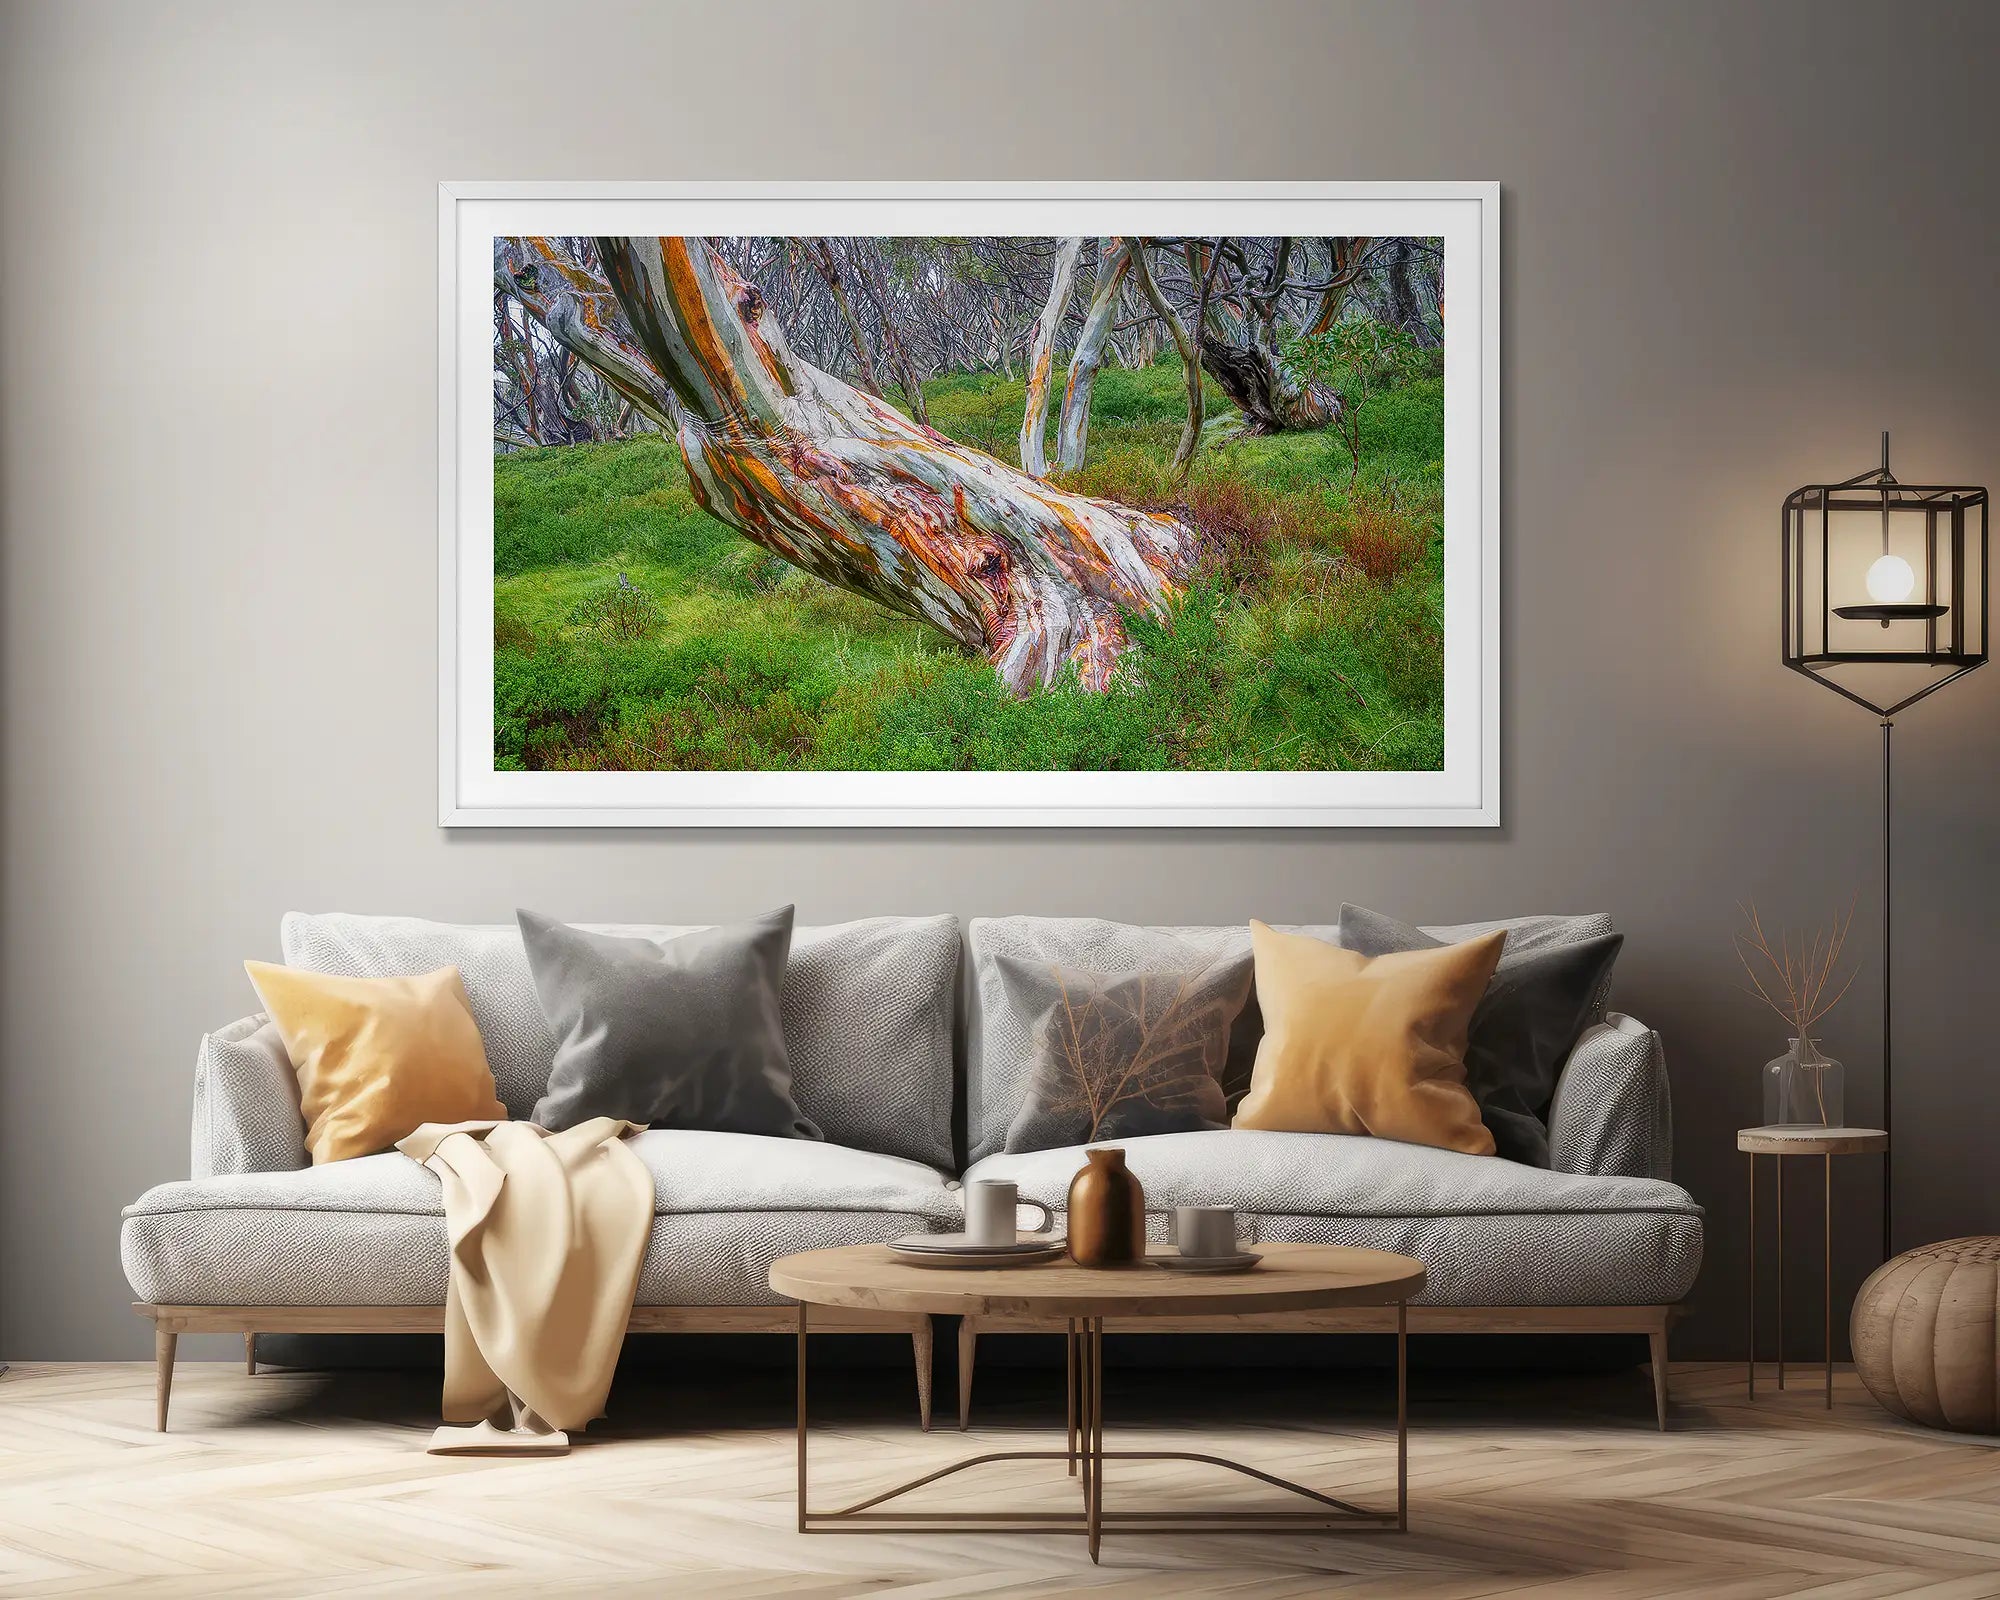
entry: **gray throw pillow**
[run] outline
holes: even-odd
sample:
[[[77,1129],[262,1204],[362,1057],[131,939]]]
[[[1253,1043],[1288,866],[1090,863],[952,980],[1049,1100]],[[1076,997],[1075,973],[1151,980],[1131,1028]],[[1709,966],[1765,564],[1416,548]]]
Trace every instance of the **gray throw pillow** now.
[[[819,1139],[821,1131],[801,1113],[792,1095],[790,1061],[780,1019],[779,995],[791,941],[794,908],[787,906],[748,923],[710,928],[662,942],[590,932],[523,910],[516,913],[538,998],[558,1043],[546,1091],[534,1109],[532,1121],[554,1131],[598,1116],[611,1116],[650,1126]]]
[[[1015,1153],[1163,1133],[1220,1129],[1228,1124],[1220,1076],[1228,1049],[1230,1027],[1249,995],[1253,967],[1246,953],[1217,957],[1203,965],[1114,976],[1048,962],[997,956],[994,963],[1012,1006],[1032,1018],[1028,1093],[1007,1131],[1005,1150]]]
[[[1624,936],[1612,932],[1569,943],[1528,942],[1517,950],[1511,933],[1496,972],[1471,1020],[1466,1063],[1466,1081],[1501,1157],[1546,1169],[1550,1164],[1547,1122],[1558,1076],[1582,1032],[1595,1018]],[[1367,957],[1437,947],[1447,942],[1367,908],[1344,904],[1340,914],[1340,944]]]

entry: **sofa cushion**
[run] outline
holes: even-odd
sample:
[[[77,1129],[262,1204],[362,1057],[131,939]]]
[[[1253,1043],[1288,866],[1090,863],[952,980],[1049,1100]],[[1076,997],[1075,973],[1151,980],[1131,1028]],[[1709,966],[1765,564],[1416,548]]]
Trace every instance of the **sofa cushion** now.
[[[1026,1095],[1033,1019],[1013,1003],[993,963],[999,957],[1072,965],[1114,977],[1134,974],[1194,950],[1206,955],[1248,956],[1250,945],[1248,926],[1136,926],[1098,918],[1013,917],[972,919],[966,931],[973,995],[967,1023],[967,1138],[972,1161],[1004,1150],[1008,1128]],[[1420,931],[1444,943],[1459,943],[1504,928],[1511,948],[1538,949],[1613,933],[1611,917],[1600,914],[1539,915],[1468,924],[1427,926]],[[1223,1080],[1226,1095],[1232,1103],[1246,1091],[1263,1023],[1254,992],[1233,1026]],[[1276,929],[1339,943],[1338,924],[1272,924]],[[1601,1017],[1604,997],[1599,995],[1591,1020]]]
[[[244,967],[278,1030],[297,1081],[307,1147],[316,1165],[387,1151],[423,1124],[487,1121],[506,1117],[459,974],[449,966],[427,974],[371,978],[315,973],[248,960]]]
[[[1256,1057],[1252,1085],[1231,1122],[1238,1129],[1368,1135],[1481,1155],[1493,1153],[1493,1140],[1465,1083],[1464,1055],[1470,1021],[1501,956],[1503,932],[1455,945],[1369,957],[1308,936],[1284,934],[1253,921],[1256,980],[1268,1027]]]
[[[822,1134],[800,1111],[792,1095],[790,1059],[783,1035],[779,997],[793,925],[792,905],[743,924],[720,927],[663,942],[590,933],[522,909],[516,914],[545,1016],[560,1037],[547,1088],[532,1116],[541,1127],[562,1131],[597,1116],[658,1128],[707,1129],[818,1140]]]
[[[1493,978],[1472,1017],[1465,1054],[1465,1079],[1501,1157],[1549,1168],[1547,1120],[1559,1075],[1585,1028],[1601,1017],[1602,999],[1624,936],[1614,933],[1578,942],[1539,945],[1510,935]],[[1349,904],[1341,907],[1341,942],[1347,949],[1369,956],[1449,947],[1425,933],[1372,910]]]
[[[309,1164],[299,1085],[278,1028],[261,1012],[204,1036],[196,1060],[190,1175],[198,1179],[226,1173],[288,1170]]]
[[[441,1184],[426,1168],[394,1152],[295,1171],[243,1174],[159,1185],[125,1210],[120,1247],[128,1280],[139,1299],[163,1304],[442,1305],[448,1267]],[[632,1147],[654,1177],[656,1217],[637,1296],[640,1304],[763,1304],[777,1301],[764,1278],[771,1259],[792,1251],[958,1227],[961,1213],[956,1188],[922,1163],[830,1144],[707,1131],[655,1130],[634,1137]]]
[[[1021,1109],[1008,1128],[1007,1149],[1022,1151],[1154,1133],[1226,1127],[1226,1103],[1221,1081],[1231,1027],[1248,996],[1252,974],[1247,961],[1189,952],[1185,965],[1156,967],[1117,979],[1059,963],[1025,962],[1002,956],[993,963],[1016,1009],[1035,1016],[1028,1086]]]
[[[960,939],[955,917],[883,918],[795,929],[779,1001],[798,1107],[835,1144],[918,1160],[942,1169],[952,1167],[952,1032]],[[514,1116],[528,1116],[546,1089],[557,1044],[536,995],[519,929],[511,925],[456,925],[411,918],[294,913],[285,916],[281,936],[286,962],[317,971],[373,977],[456,965],[464,980],[502,1099]],[[593,932],[663,941],[697,930],[697,926],[578,924]]]
[[[1128,1166],[1144,1185],[1151,1237],[1163,1240],[1174,1205],[1234,1205],[1253,1239],[1335,1243],[1391,1250],[1422,1260],[1429,1274],[1424,1303],[1479,1305],[1662,1304],[1680,1300],[1691,1286],[1700,1261],[1703,1213],[1685,1190],[1658,1180],[1575,1176],[1482,1157],[1364,1137],[1228,1129],[1121,1140]],[[1003,1178],[1017,1183],[1021,1195],[1063,1212],[1071,1179],[1084,1162],[1083,1147],[987,1157],[967,1171],[964,1182]]]
[[[1562,1172],[1672,1179],[1672,1096],[1660,1034],[1629,1016],[1613,1012],[1584,1033],[1561,1072],[1549,1119],[1550,1167]]]

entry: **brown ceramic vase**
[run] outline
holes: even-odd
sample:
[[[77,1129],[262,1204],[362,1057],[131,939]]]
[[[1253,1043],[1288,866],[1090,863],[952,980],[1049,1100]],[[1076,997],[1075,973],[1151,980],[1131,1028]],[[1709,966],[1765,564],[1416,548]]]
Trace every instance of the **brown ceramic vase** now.
[[[1146,1248],[1144,1193],[1139,1179],[1127,1169],[1123,1149],[1088,1149],[1086,1166],[1074,1177],[1068,1193],[1067,1234],[1069,1255],[1081,1266],[1107,1267],[1131,1265],[1144,1260]]]

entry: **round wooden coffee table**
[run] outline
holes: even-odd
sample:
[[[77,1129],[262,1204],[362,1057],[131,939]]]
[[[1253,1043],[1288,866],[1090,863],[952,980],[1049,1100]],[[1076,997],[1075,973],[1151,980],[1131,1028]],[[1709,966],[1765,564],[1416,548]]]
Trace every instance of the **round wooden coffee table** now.
[[[1241,1275],[1185,1275],[1145,1266],[1089,1270],[1066,1260],[1045,1265],[981,1270],[950,1270],[910,1265],[879,1244],[800,1252],[774,1261],[768,1277],[773,1290],[797,1302],[797,1524],[800,1532],[1082,1532],[1095,1562],[1105,1531],[1167,1533],[1234,1531],[1401,1531],[1407,1528],[1407,1303],[1426,1283],[1422,1264],[1405,1256],[1365,1249],[1284,1243],[1261,1245],[1262,1263]],[[1105,1318],[1242,1317],[1249,1328],[1262,1313],[1396,1304],[1397,1488],[1395,1511],[1372,1511],[1225,1458],[1200,1453],[1105,1450],[1101,1342]],[[970,1457],[832,1512],[808,1509],[807,1344],[812,1306],[954,1315],[1040,1315],[1068,1320],[1068,1440],[1064,1450],[990,1452]],[[1110,1510],[1104,1504],[1104,1466],[1108,1460],[1194,1461],[1235,1471],[1316,1502],[1312,1511],[1221,1510],[1195,1513]],[[880,1509],[916,1489],[982,1463],[1062,1459],[1080,1483],[1083,1504],[1077,1512],[928,1512]]]

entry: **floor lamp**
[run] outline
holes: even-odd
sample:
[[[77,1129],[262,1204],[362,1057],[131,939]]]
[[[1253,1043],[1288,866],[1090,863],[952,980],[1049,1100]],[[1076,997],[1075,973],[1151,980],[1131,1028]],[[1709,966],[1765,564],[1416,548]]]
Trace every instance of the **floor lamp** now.
[[[1782,631],[1784,663],[1880,717],[1882,776],[1882,1128],[1892,1132],[1891,739],[1894,715],[1987,661],[1989,495],[1984,487],[1901,484],[1890,471],[1889,433],[1882,433],[1880,466],[1837,483],[1810,484],[1789,494],[1783,505]],[[1891,1149],[1882,1156],[1882,1259],[1891,1256]]]

